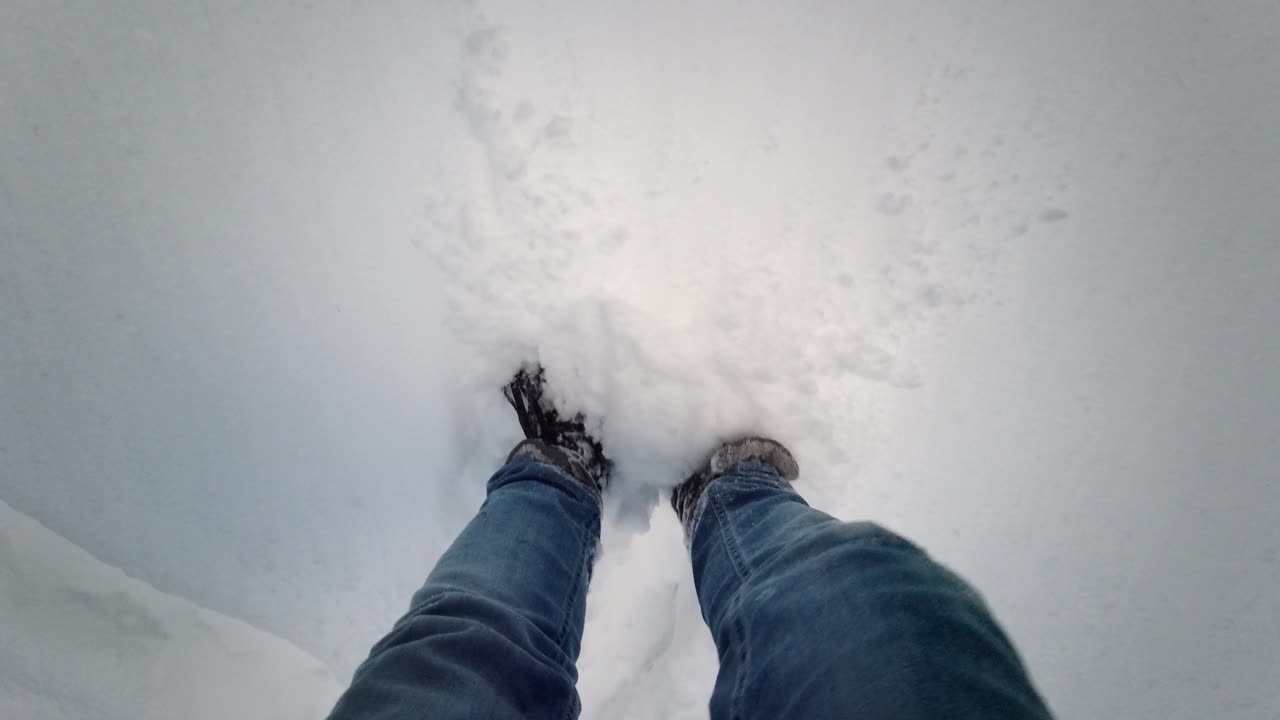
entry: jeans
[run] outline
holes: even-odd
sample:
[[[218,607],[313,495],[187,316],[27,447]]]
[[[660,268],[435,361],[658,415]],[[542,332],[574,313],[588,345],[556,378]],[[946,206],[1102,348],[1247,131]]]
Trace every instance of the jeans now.
[[[911,543],[873,524],[842,522],[812,508],[768,465],[748,460],[708,485],[705,509],[691,531],[690,551],[699,602],[719,654],[720,670],[709,704],[713,720],[748,718],[1050,718],[1015,651],[979,597],[964,581],[935,563]],[[597,495],[555,467],[519,459],[500,469],[489,482],[487,500],[413,597],[410,610],[373,649],[329,717],[335,719],[462,718],[504,720],[578,717],[581,707],[575,686],[587,588],[599,539],[600,513]]]

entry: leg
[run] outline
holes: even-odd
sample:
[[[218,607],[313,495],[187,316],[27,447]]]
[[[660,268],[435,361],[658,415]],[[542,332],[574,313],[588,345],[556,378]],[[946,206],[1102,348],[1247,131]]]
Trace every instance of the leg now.
[[[576,689],[576,667],[585,615],[585,596],[599,536],[599,495],[560,467],[537,461],[526,453],[515,457],[490,480],[487,499],[476,516],[446,552],[411,603],[411,609],[373,649],[330,716],[331,720],[422,718],[552,718],[559,720],[577,716],[581,709]]]
[[[963,580],[938,565],[911,543],[874,525],[844,523],[809,507],[771,465],[755,459],[732,464],[705,487],[697,516],[686,519],[697,590],[703,612],[719,652],[721,668],[711,703],[711,716],[717,720],[745,718],[1050,718],[1015,651],[978,596]]]

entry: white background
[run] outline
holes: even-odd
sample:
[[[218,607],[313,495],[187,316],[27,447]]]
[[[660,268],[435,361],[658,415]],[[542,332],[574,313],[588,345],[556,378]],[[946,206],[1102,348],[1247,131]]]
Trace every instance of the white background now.
[[[593,593],[581,671],[586,717],[703,717],[715,670],[674,525],[652,487],[672,484],[718,438],[746,428],[772,432],[797,450],[809,499],[843,518],[876,520],[913,537],[980,587],[1013,637],[1052,707],[1061,717],[1270,718],[1280,713],[1280,320],[1280,9],[1268,2],[976,3],[903,2],[309,3],[36,2],[0,2],[0,498],[105,561],[157,587],[286,638],[347,676],[480,501],[484,481],[518,433],[494,389],[522,360],[543,359],[566,404],[589,412],[621,468]]]

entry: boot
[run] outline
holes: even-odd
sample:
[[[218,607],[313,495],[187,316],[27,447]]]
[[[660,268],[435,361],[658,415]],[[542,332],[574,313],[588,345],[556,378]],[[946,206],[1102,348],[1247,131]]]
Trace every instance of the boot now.
[[[504,395],[515,410],[526,439],[515,446],[507,458],[508,462],[519,457],[525,457],[563,469],[584,485],[598,494],[603,492],[612,469],[612,463],[604,454],[601,443],[586,431],[583,416],[579,414],[568,420],[561,418],[550,402],[544,398],[545,374],[542,367],[521,369],[504,389]]]
[[[703,500],[707,486],[734,465],[749,460],[759,461],[774,468],[785,482],[791,482],[798,478],[799,470],[798,465],[791,453],[783,445],[771,439],[760,437],[746,437],[725,444],[715,451],[704,466],[671,491],[671,503],[684,528],[686,544],[692,541],[692,530],[705,505]]]

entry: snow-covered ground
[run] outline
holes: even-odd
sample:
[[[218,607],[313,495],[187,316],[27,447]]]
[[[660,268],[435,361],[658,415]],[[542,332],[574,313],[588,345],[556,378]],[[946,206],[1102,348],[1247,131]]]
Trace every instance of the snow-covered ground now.
[[[306,650],[344,681],[481,500],[485,480],[519,432],[495,388],[523,360],[542,359],[567,405],[590,413],[619,465],[580,665],[586,717],[702,718],[716,665],[675,523],[657,497],[721,436],[755,428],[778,436],[797,451],[806,496],[840,517],[877,520],[911,536],[978,585],[1012,634],[1051,705],[1063,717],[1270,718],[1280,711],[1280,321],[1280,8],[1269,2],[896,2],[492,2],[62,3],[0,1],[0,501],[0,716],[36,717],[223,715],[314,716],[336,690]],[[129,575],[106,569],[30,519]]]
[[[93,559],[84,551],[0,502],[0,655],[0,717],[16,719],[37,718],[167,719],[172,718],[316,718],[326,713],[342,688],[325,665],[288,643],[235,620],[169,596]]]

